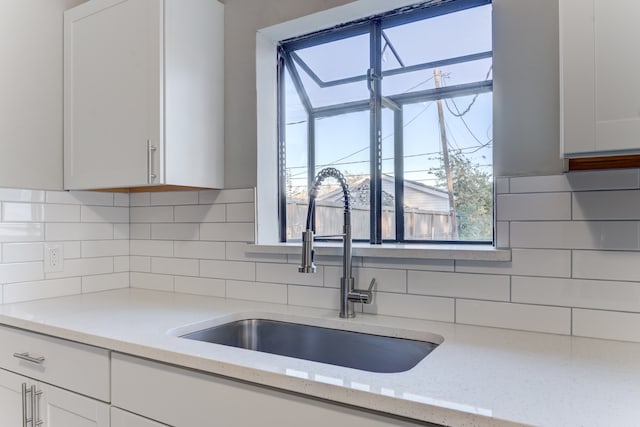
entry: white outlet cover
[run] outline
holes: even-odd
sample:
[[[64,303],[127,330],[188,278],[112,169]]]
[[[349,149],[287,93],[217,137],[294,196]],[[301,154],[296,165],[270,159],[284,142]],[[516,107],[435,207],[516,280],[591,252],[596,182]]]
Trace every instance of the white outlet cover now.
[[[54,272],[58,272],[63,271],[64,265],[64,261],[63,244],[58,244],[46,243],[44,247],[44,273]]]

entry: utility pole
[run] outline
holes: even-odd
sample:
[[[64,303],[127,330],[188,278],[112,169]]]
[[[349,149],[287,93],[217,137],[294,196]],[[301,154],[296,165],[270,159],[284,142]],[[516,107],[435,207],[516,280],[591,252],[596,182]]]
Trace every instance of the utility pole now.
[[[449,203],[450,223],[451,231],[450,229],[451,240],[458,240],[458,235],[457,218],[456,214],[453,185],[452,173],[449,158],[448,146],[444,118],[442,99],[437,99],[437,105],[441,142],[442,146],[443,160],[446,177]],[[437,89],[441,88],[441,72],[437,67],[434,71],[434,80],[435,88]]]

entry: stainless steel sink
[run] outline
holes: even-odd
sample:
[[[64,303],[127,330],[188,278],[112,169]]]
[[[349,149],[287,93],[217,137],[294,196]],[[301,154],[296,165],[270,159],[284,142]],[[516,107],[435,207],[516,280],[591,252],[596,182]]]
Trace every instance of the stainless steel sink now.
[[[184,338],[286,356],[379,373],[394,373],[406,371],[412,368],[438,346],[431,342],[383,336],[263,319],[246,319],[232,322],[187,334],[181,336]]]

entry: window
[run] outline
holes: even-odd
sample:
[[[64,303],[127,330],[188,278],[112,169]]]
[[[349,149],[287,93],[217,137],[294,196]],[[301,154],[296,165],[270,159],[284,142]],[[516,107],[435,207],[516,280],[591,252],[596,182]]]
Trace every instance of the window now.
[[[309,188],[316,174],[325,167],[333,167],[341,171],[349,183],[351,197],[353,238],[377,244],[384,242],[491,242],[493,237],[492,108],[492,53],[490,0],[440,0],[415,5],[281,42],[278,47],[279,133],[278,187],[280,241],[299,241],[305,224]],[[337,182],[327,181],[320,189],[316,205],[315,223],[318,234],[337,234],[342,232],[342,193]]]

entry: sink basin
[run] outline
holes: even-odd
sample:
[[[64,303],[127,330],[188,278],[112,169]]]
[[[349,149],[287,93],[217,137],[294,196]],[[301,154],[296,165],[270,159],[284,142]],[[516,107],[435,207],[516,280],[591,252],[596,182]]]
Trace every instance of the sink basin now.
[[[394,373],[406,371],[412,368],[432,351],[438,345],[431,342],[384,336],[264,319],[245,319],[231,322],[191,333],[181,336],[184,338],[286,356],[379,373]]]

